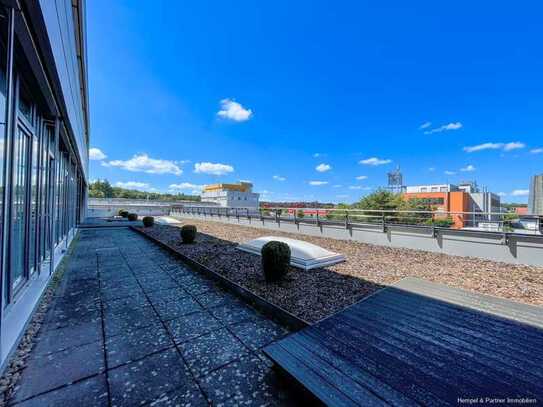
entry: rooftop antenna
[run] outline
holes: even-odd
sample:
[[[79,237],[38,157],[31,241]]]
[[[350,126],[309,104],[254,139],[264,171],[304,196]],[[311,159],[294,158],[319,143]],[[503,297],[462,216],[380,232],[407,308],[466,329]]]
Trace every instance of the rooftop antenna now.
[[[387,189],[388,189],[393,193],[401,193],[403,192],[405,188],[403,184],[403,176],[400,170],[400,166],[398,165],[395,170],[388,173],[388,185]]]

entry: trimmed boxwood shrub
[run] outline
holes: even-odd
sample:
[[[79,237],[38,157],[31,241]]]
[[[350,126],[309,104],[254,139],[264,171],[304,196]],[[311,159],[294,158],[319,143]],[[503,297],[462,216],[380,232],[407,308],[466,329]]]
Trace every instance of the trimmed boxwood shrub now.
[[[118,211],[119,216],[124,217],[122,218],[127,218],[129,214],[130,213],[126,210],[122,209]]]
[[[136,221],[138,219],[138,215],[135,213],[129,213],[127,216],[128,220],[131,221]]]
[[[183,225],[180,232],[181,238],[183,243],[190,243],[194,242],[196,236],[197,230],[196,226],[192,225]]]
[[[146,216],[142,219],[144,227],[150,227],[154,225],[154,217],[150,216]]]
[[[289,247],[286,243],[277,241],[271,241],[262,246],[261,253],[262,266],[265,279],[268,282],[273,282],[281,280],[286,274],[289,268],[291,256],[291,252]]]

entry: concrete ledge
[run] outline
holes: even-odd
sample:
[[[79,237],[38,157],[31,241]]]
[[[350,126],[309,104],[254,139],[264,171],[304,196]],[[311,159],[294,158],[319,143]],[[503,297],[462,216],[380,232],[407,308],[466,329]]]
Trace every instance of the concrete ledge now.
[[[245,302],[253,306],[265,315],[294,331],[302,329],[310,325],[309,323],[294,315],[288,311],[276,305],[257,295],[233,281],[223,276],[204,265],[185,255],[178,252],[171,246],[147,234],[138,228],[130,225],[130,228],[150,240],[162,247],[202,274],[218,283],[218,284],[242,299]]]
[[[407,277],[392,286],[401,290],[453,304],[462,307],[482,312],[539,328],[543,328],[543,307],[520,303],[494,296],[472,292],[465,290],[427,281],[416,277]]]

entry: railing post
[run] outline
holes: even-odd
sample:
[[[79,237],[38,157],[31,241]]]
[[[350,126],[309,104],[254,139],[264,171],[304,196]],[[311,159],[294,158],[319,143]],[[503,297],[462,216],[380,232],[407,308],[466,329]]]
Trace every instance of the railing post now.
[[[345,228],[348,229],[349,229],[349,215],[347,211],[345,213]]]
[[[297,218],[296,214],[297,214],[296,208],[295,210],[293,210],[294,222],[297,226]]]
[[[319,212],[317,208],[316,213],[316,222],[318,227],[320,227],[320,223]]]
[[[382,216],[382,232],[385,233],[387,231],[386,226],[386,217],[383,211]]]
[[[275,213],[275,217],[276,223],[279,223],[278,213],[276,209]]]
[[[239,221],[239,215],[238,208],[235,208],[235,215],[237,220]]]
[[[249,221],[250,219],[249,208],[246,208],[246,216]]]

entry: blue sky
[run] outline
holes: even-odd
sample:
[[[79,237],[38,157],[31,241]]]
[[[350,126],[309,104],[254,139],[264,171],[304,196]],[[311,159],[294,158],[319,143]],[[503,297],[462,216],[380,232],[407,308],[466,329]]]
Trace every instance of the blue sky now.
[[[543,65],[541,5],[536,2],[440,2],[280,1],[270,2],[238,1],[234,3],[202,0],[196,2],[96,0],[87,2],[91,133],[91,179],[106,178],[112,183],[141,189],[190,193],[206,183],[250,180],[266,200],[309,200],[353,202],[386,182],[386,173],[400,164],[407,185],[474,180],[501,195],[505,201],[526,202],[530,175],[543,172]]]

